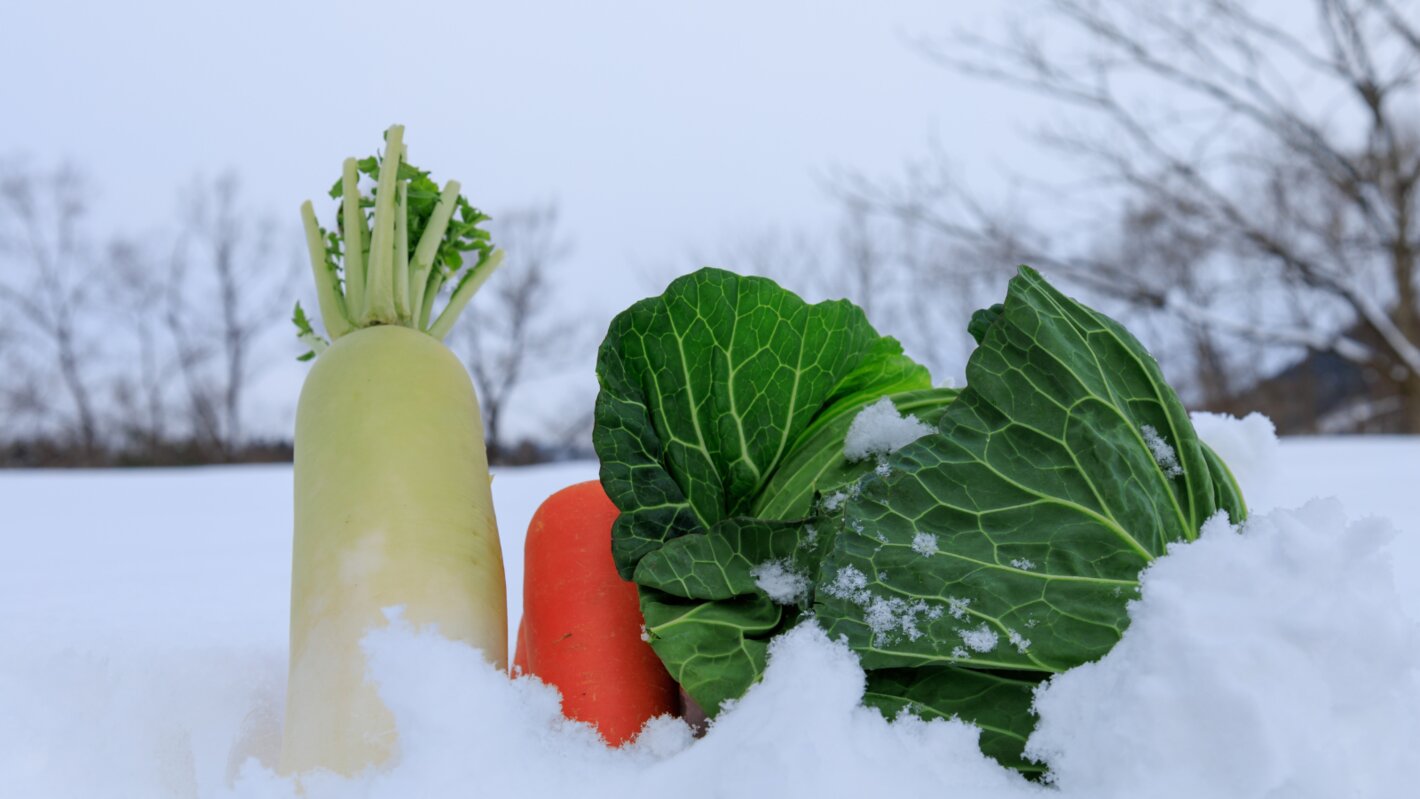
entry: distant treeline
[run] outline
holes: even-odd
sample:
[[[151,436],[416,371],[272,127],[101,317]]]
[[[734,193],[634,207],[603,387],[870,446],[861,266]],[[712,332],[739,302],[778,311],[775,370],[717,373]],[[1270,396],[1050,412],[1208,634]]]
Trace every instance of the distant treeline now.
[[[8,442],[0,446],[0,468],[80,468],[175,467],[225,464],[290,463],[293,458],[293,447],[290,441],[281,440],[249,442],[232,451],[217,450],[196,440],[168,441],[150,445],[88,451],[72,443],[54,439],[35,438]],[[492,465],[515,466],[594,457],[588,446],[552,446],[525,439],[489,455]]]
[[[253,386],[275,363],[290,363],[302,351],[288,317],[310,281],[299,230],[246,207],[234,174],[196,181],[182,194],[177,219],[140,237],[103,236],[88,221],[93,191],[80,168],[0,161],[0,467],[168,466],[291,461],[291,443],[272,436],[272,425],[253,408]],[[495,242],[510,254],[449,340],[478,386],[491,463],[525,463],[583,455],[590,451],[590,398],[568,398],[573,411],[535,418],[519,393],[572,358],[589,358],[579,310],[559,302],[554,271],[568,255],[555,204],[503,211],[491,226]]]

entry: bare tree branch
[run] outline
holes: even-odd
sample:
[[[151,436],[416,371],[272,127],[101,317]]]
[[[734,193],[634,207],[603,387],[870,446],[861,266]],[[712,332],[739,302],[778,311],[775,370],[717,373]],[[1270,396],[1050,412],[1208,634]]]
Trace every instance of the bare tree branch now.
[[[1122,4],[1082,0],[1043,0],[1044,13],[995,37],[963,32],[943,44],[919,39],[917,48],[938,64],[964,74],[1043,95],[1077,110],[1076,118],[1105,123],[1084,132],[1048,131],[1041,141],[1106,182],[1114,198],[1103,203],[1121,226],[1097,226],[1093,244],[1062,249],[1045,227],[1024,223],[1018,216],[987,211],[963,188],[942,180],[924,197],[920,183],[843,182],[843,194],[977,252],[980,260],[1016,258],[1055,269],[1083,288],[1177,320],[1179,334],[1193,337],[1200,362],[1212,360],[1210,331],[1257,344],[1333,352],[1386,376],[1403,409],[1401,428],[1420,433],[1420,224],[1420,135],[1407,92],[1420,80],[1420,49],[1410,13],[1395,0],[1310,0],[1313,17],[1309,31],[1265,16],[1244,0]],[[1206,249],[1190,255],[1186,246],[1160,261],[1147,248],[1103,246],[1131,236],[1130,209],[1145,208],[1177,232],[1162,242],[1207,241]],[[1251,315],[1229,285],[1241,283],[1261,294]],[[1316,106],[1317,85],[1348,106]],[[1041,24],[1074,34],[1046,37]]]
[[[192,431],[219,454],[229,457],[247,438],[243,415],[247,390],[264,359],[255,356],[263,336],[275,328],[293,286],[292,262],[278,256],[275,224],[263,218],[254,218],[240,206],[240,183],[232,172],[208,182],[197,181],[189,191],[185,203],[188,212],[171,257],[164,320],[177,355],[177,365],[185,387]]]
[[[165,444],[169,431],[169,409],[167,386],[167,359],[162,345],[160,319],[153,311],[162,307],[166,289],[159,277],[151,256],[136,242],[119,240],[109,246],[107,271],[118,323],[132,336],[133,355],[114,377],[114,398],[118,415],[117,427],[137,451],[154,453]]]
[[[15,270],[28,274],[0,284],[0,299],[18,311],[33,332],[48,348],[62,386],[73,408],[73,418],[60,422],[75,439],[86,458],[94,458],[101,447],[98,413],[92,390],[95,342],[80,321],[94,309],[93,268],[85,259],[89,242],[81,225],[85,210],[83,178],[72,167],[62,166],[47,174],[20,167],[9,167],[0,178],[0,241]]]
[[[572,249],[559,228],[560,212],[553,203],[501,213],[495,220],[495,237],[508,255],[505,266],[473,300],[475,323],[456,327],[454,345],[464,356],[479,391],[490,462],[503,462],[515,449],[506,429],[513,410],[512,399],[528,380],[539,377],[577,353],[579,318],[567,315],[567,306],[556,300],[556,271]]]

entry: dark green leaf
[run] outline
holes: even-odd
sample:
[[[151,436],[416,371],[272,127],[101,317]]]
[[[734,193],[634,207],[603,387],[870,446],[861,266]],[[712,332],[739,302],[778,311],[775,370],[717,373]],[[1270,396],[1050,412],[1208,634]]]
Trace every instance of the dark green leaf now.
[[[924,718],[968,718],[981,729],[980,745],[983,752],[1006,765],[1028,774],[1044,772],[1044,765],[1025,759],[1023,751],[1034,723],[1032,706],[1035,690],[1041,682],[1041,675],[987,672],[945,666],[901,669],[881,669],[869,672],[864,704],[877,708],[891,719],[905,712]]]
[[[1003,304],[997,304],[985,309],[980,309],[974,312],[968,324],[968,333],[979,345],[983,340],[986,333],[1003,312],[1004,308]]]
[[[1102,657],[1116,643],[1128,624],[1127,603],[1137,596],[1139,572],[1173,543],[1195,539],[1203,522],[1220,509],[1238,521],[1246,511],[1227,470],[1197,437],[1180,402],[1145,349],[1120,325],[1057,292],[1033,271],[1024,267],[1011,284],[1005,304],[972,320],[980,342],[967,367],[968,385],[940,418],[939,434],[926,436],[887,458],[885,474],[870,474],[844,505],[816,584],[815,613],[832,637],[844,636],[868,669],[952,666],[981,673],[1007,669],[1044,676]],[[987,718],[990,708],[957,699],[952,711],[972,722]],[[913,700],[930,704],[929,689],[918,687]]]

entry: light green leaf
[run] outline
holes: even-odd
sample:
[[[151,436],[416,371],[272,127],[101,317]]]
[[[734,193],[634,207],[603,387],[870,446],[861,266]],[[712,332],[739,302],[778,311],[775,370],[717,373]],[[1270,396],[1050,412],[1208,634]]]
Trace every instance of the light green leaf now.
[[[766,641],[799,615],[796,609],[774,604],[754,582],[753,568],[783,559],[810,579],[822,548],[802,545],[815,492],[856,478],[876,464],[843,465],[843,436],[856,410],[886,394],[930,389],[929,373],[904,355],[898,342],[878,335],[857,307],[843,300],[810,305],[771,281],[706,268],[672,282],[663,295],[638,302],[614,320],[599,353],[595,436],[603,487],[621,512],[613,530],[613,555],[621,574],[643,586],[643,606],[654,647],[691,696],[709,710],[748,687],[762,671]],[[947,392],[921,404],[941,406],[955,395]],[[787,464],[796,470],[794,477],[778,477]]]
[[[724,521],[704,534],[688,535],[670,541],[641,560],[637,566],[633,580],[639,585],[689,599],[716,600],[752,595],[757,591],[753,569],[764,563],[792,559],[798,547],[801,523],[738,518]]]
[[[709,602],[687,601],[643,587],[641,591],[641,605],[651,645],[677,683],[710,715],[717,713],[725,701],[742,696],[763,671],[767,658],[768,641],[777,632],[788,628],[798,614],[762,596]]]

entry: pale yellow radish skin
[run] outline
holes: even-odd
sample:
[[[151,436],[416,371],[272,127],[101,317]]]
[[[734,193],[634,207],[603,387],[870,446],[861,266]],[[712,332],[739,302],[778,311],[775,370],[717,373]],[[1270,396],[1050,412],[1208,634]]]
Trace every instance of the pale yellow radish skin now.
[[[415,626],[436,625],[444,636],[471,644],[502,669],[506,662],[507,623],[504,577],[477,399],[466,371],[448,349],[428,335],[397,325],[359,329],[334,342],[317,360],[306,381],[298,405],[295,456],[295,514],[289,684],[281,769],[285,774],[323,768],[348,774],[387,758],[394,744],[393,720],[366,679],[360,641],[366,630],[386,624],[384,610],[397,605]]]
[[[399,167],[408,158],[400,125],[387,131],[383,159],[347,160],[337,193],[342,199],[339,228],[322,229],[310,202],[302,206],[302,220],[328,342],[318,334],[298,304],[293,320],[315,359],[299,399],[295,440],[295,506],[288,692],[279,770],[292,775],[319,769],[350,775],[387,761],[398,745],[394,719],[367,678],[367,662],[361,643],[369,631],[386,625],[394,608],[407,621],[478,648],[497,668],[505,668],[507,631],[504,575],[477,396],[465,368],[441,342],[473,295],[503,258],[478,225],[488,218],[461,197],[456,180],[439,189],[421,170]],[[361,201],[360,171],[379,180],[374,202]],[[438,316],[431,313],[446,283],[452,287]],[[422,230],[417,243],[411,240],[410,229]]]

